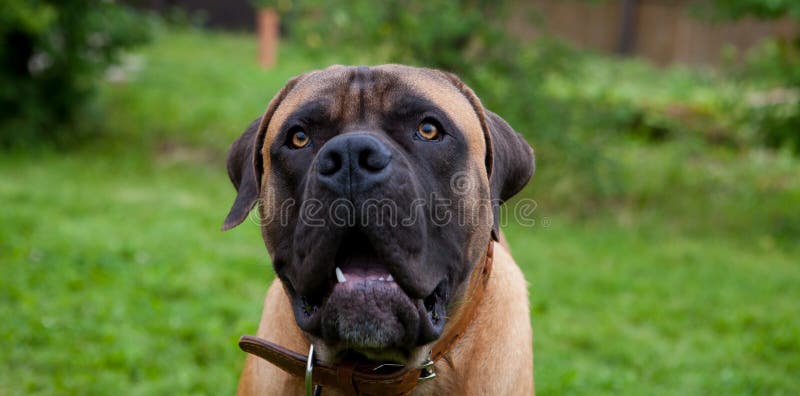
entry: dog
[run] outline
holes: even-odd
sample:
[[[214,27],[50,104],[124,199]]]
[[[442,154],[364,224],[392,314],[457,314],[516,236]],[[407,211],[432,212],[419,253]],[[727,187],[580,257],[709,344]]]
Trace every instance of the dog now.
[[[277,277],[267,291],[257,337],[244,336],[239,345],[249,353],[239,382],[238,395],[291,395],[309,392],[326,395],[529,395],[534,393],[532,337],[526,281],[512,258],[499,228],[499,206],[522,189],[535,172],[533,148],[498,115],[484,108],[476,94],[452,73],[400,65],[383,65],[371,67],[334,66],[293,77],[270,102],[264,115],[252,123],[230,148],[226,168],[237,193],[222,230],[238,226],[257,206],[262,235]]]

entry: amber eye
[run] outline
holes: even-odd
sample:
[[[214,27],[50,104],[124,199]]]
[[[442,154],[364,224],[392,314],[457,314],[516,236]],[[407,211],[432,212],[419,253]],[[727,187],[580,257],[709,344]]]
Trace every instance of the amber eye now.
[[[294,148],[302,148],[308,145],[310,139],[308,135],[302,130],[298,130],[293,133],[291,139],[291,143]]]
[[[417,135],[425,140],[436,140],[439,136],[439,131],[437,127],[433,124],[429,122],[423,122],[418,125]]]

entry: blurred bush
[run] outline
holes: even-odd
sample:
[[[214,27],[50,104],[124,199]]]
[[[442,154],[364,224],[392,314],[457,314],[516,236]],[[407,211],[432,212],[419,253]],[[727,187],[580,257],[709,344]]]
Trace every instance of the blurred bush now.
[[[378,5],[368,0],[308,0],[300,3],[302,16],[295,26],[295,32],[303,35],[310,46],[327,47],[332,43],[357,43],[360,48],[380,51],[391,61],[423,65],[468,75],[476,65],[501,62],[508,66],[514,63],[513,45],[505,38],[501,27],[498,22],[506,11],[503,2],[494,2],[486,0],[458,1],[434,0],[413,0],[409,1],[389,0]]]
[[[697,2],[696,5],[701,13],[715,18],[724,19],[740,19],[748,16],[765,19],[774,19],[789,16],[795,18],[800,19],[800,2],[793,0],[710,0],[712,1]]]
[[[151,24],[149,19],[113,1],[90,0],[5,0],[0,10],[0,112],[0,146],[28,145],[44,141],[59,144],[72,140],[80,129],[74,123],[91,98],[97,83],[109,65],[117,61],[122,50],[148,40]]]
[[[747,110],[743,125],[755,132],[761,143],[773,148],[788,147],[800,155],[800,36],[793,41],[783,40],[775,40],[767,42],[757,48],[749,55],[745,66],[733,72],[739,78],[760,81],[764,87],[761,91],[751,94],[746,98]]]
[[[741,77],[762,81],[769,84],[769,89],[750,96],[747,100],[747,106],[743,109],[744,117],[740,117],[743,127],[753,130],[758,138],[757,142],[775,148],[786,146],[800,154],[800,75],[800,35],[792,40],[776,39],[762,45],[750,54],[744,67],[736,71]],[[800,22],[800,1],[794,0],[714,0],[698,3],[697,10],[700,15],[713,20],[738,20],[746,18],[768,19],[791,18]]]

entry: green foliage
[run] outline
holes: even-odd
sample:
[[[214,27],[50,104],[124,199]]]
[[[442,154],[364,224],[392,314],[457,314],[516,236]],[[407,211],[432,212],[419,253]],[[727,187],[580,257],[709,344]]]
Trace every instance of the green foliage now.
[[[462,74],[471,70],[472,65],[496,62],[512,54],[506,50],[514,47],[505,39],[497,21],[504,13],[504,4],[485,0],[457,1],[436,0],[424,1],[420,0],[408,1],[393,0],[379,3],[363,0],[352,1],[336,0],[317,1],[309,0],[300,3],[290,23],[292,35],[303,37],[308,44],[323,50],[355,44],[362,50],[382,52],[387,61],[428,66],[456,72]]]
[[[763,19],[775,19],[787,16],[798,19],[800,19],[800,3],[795,0],[713,0],[709,2],[702,2],[698,4],[700,11],[707,15],[721,19],[740,19],[746,17],[753,17]]]
[[[800,36],[791,41],[783,39],[774,40],[763,45],[750,55],[745,73],[756,79],[772,81],[772,89],[753,98],[752,105],[745,109],[746,115],[739,119],[759,136],[759,143],[775,148],[787,146],[800,154],[800,76]],[[800,22],[800,2],[793,0],[715,0],[698,4],[698,9],[703,16],[718,20],[737,20],[748,17],[760,19],[775,19],[788,17]]]
[[[36,1],[12,0],[0,8],[0,118],[0,146],[23,144],[40,141],[63,142],[76,132],[74,122],[78,113],[88,102],[106,67],[116,61],[121,50],[142,42],[148,37],[150,25],[139,16],[126,8],[109,1],[76,0],[62,1],[40,0]]]
[[[756,131],[761,143],[774,148],[788,146],[800,155],[800,37],[795,42],[776,40],[767,42],[758,47],[749,55],[745,66],[735,71],[735,75],[750,80],[761,81],[765,88],[759,92],[748,97],[747,117],[742,119],[743,124]]]

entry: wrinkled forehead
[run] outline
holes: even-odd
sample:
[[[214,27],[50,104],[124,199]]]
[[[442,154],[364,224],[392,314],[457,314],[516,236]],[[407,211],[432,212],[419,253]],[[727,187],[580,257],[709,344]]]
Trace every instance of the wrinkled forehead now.
[[[398,65],[385,65],[374,67],[356,67],[334,66],[305,75],[287,95],[275,111],[269,123],[265,142],[268,147],[280,127],[291,114],[308,103],[321,101],[327,105],[331,113],[346,118],[356,119],[363,116],[363,111],[387,111],[409,96],[420,98],[438,107],[448,115],[465,136],[471,150],[477,153],[485,153],[485,141],[479,118],[474,108],[466,96],[441,74],[430,70]]]

